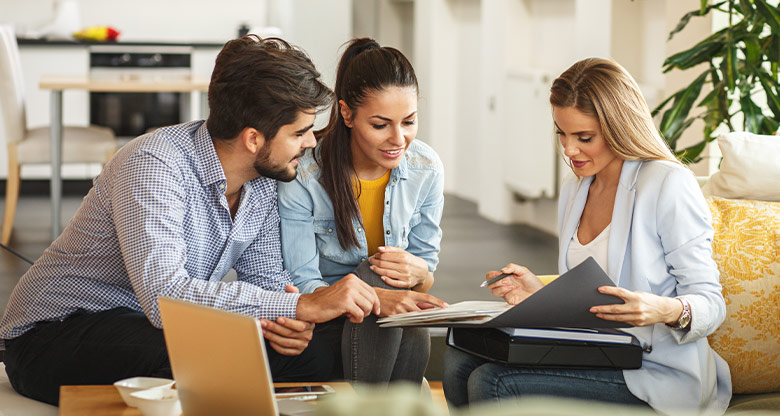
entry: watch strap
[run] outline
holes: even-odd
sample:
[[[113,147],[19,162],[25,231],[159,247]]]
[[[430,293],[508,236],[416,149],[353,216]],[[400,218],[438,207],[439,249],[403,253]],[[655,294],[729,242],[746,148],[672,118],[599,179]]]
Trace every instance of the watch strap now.
[[[677,297],[676,299],[682,302],[683,310],[678,321],[673,324],[667,324],[670,328],[677,329],[685,329],[689,328],[692,320],[691,310],[689,302],[685,298]]]

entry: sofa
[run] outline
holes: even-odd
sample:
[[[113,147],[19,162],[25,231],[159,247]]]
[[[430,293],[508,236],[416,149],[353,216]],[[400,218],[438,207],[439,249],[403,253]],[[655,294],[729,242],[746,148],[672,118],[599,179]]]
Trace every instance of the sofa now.
[[[702,189],[712,214],[715,233],[713,243],[713,256],[719,268],[727,310],[725,321],[708,339],[714,350],[730,364],[734,395],[729,410],[762,409],[780,411],[780,136],[765,136],[742,132],[734,132],[719,136],[717,143],[723,157],[719,171],[715,173],[703,184]]]

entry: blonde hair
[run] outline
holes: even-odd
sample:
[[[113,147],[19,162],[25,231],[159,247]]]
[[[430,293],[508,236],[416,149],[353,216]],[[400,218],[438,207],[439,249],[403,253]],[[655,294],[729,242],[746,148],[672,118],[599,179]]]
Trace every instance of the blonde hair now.
[[[649,109],[636,82],[624,68],[615,62],[606,59],[589,58],[577,62],[555,79],[551,88],[550,102],[552,106],[565,108],[574,107],[584,113],[597,119],[608,147],[619,158],[625,160],[664,160],[680,163],[664,140],[655,126]]]

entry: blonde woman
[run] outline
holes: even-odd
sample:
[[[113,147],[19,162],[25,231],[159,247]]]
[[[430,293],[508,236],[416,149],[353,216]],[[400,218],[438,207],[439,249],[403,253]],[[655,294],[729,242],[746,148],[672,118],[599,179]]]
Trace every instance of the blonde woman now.
[[[504,367],[451,349],[445,353],[444,387],[448,402],[457,406],[472,402],[535,395],[551,395],[652,407],[665,414],[688,409],[724,412],[732,395],[728,365],[709,347],[706,336],[714,332],[724,319],[725,305],[711,253],[712,228],[708,208],[691,172],[677,161],[655,128],[647,106],[635,81],[622,67],[612,61],[592,58],[577,62],[553,82],[550,99],[555,126],[563,155],[576,175],[563,184],[559,202],[559,270],[560,274],[592,256],[607,273],[617,286],[599,288],[600,292],[619,297],[626,303],[593,307],[590,311],[600,318],[628,323],[634,327],[625,330],[635,335],[646,350],[640,370],[595,370]],[[501,271],[513,275],[489,286],[494,294],[515,305],[543,286],[537,277],[526,268],[512,263]],[[488,279],[500,273],[496,271],[487,273]]]

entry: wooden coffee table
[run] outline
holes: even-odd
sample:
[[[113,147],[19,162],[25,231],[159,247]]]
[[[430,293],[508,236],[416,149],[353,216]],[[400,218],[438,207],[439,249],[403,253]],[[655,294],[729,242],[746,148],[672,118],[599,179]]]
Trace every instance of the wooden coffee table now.
[[[80,416],[84,415],[97,416],[142,416],[137,408],[128,407],[123,401],[116,388],[112,385],[68,385],[60,387],[59,416]],[[275,387],[288,387],[329,384],[338,392],[352,391],[351,385],[346,382],[329,382],[325,383],[275,383]]]

